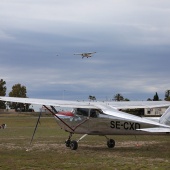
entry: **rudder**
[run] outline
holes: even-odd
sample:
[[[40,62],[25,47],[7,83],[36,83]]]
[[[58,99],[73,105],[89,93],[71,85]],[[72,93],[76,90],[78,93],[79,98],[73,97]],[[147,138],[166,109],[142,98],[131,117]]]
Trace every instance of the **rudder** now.
[[[165,112],[161,117],[159,121],[159,123],[163,124],[168,125],[170,126],[170,107],[168,107],[168,108]]]

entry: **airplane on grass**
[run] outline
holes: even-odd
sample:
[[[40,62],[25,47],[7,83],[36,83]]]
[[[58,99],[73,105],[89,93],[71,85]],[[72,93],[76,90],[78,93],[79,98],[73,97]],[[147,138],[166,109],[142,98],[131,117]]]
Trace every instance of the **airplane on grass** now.
[[[66,147],[70,147],[72,150],[76,150],[78,147],[78,142],[88,135],[96,135],[105,136],[107,140],[107,146],[112,149],[115,145],[115,141],[107,137],[107,135],[150,135],[148,134],[155,135],[170,135],[170,102],[164,101],[151,101],[131,102],[133,101],[127,102],[80,102],[76,101],[54,100],[36,99],[28,98],[6,97],[0,97],[0,100],[9,102],[13,102],[31,104],[43,105],[43,107],[47,109],[56,119],[59,126],[67,132],[69,133],[69,137],[65,142]],[[126,113],[119,110],[122,109],[147,108],[158,108],[160,107],[166,107],[168,108],[165,112],[160,118],[156,120],[137,116]],[[73,110],[69,112],[58,112],[54,107],[64,107],[73,108]],[[39,122],[41,116],[40,112],[34,131],[30,144],[31,144]],[[82,134],[81,138],[77,140],[72,140],[73,134]],[[51,109],[48,107],[50,105]]]
[[[78,53],[73,55],[81,55],[83,60],[84,57],[88,58],[93,56],[91,55],[97,53],[95,52],[90,52],[86,53]]]

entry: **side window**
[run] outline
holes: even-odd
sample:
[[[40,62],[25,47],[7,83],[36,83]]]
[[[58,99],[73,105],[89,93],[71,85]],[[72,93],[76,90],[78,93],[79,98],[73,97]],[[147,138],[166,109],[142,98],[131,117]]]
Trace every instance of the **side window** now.
[[[100,116],[98,115],[103,112],[100,110],[95,109],[91,109],[90,112],[90,117],[96,118]]]
[[[89,109],[77,108],[77,115],[80,115],[88,117]]]

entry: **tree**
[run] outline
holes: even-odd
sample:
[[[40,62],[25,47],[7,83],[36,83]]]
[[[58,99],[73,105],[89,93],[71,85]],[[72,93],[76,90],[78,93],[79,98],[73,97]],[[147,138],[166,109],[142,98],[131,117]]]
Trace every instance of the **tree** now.
[[[0,96],[5,96],[6,94],[6,89],[7,89],[5,85],[6,85],[6,83],[2,78],[0,81]],[[0,109],[5,109],[6,107],[5,102],[1,101],[0,102]]]
[[[21,84],[16,84],[12,87],[12,91],[9,93],[9,97],[18,97],[27,98],[27,94],[26,96],[27,91],[25,86],[21,86]],[[28,111],[30,104],[16,103],[12,102],[14,103],[10,103],[9,106],[11,109],[15,109],[16,111],[20,110],[21,111]]]
[[[93,101],[97,99],[95,98],[97,97],[89,95],[89,99]]]
[[[131,101],[127,98],[125,98],[124,101]]]
[[[157,93],[157,91],[153,98],[153,101],[159,101],[159,97]]]
[[[170,90],[166,90],[165,93],[165,99],[166,101],[170,101]]]
[[[152,99],[150,98],[148,98],[147,101],[152,101]]]
[[[114,97],[114,99],[112,100],[119,101],[123,101],[124,99],[124,97],[119,93],[117,93]]]

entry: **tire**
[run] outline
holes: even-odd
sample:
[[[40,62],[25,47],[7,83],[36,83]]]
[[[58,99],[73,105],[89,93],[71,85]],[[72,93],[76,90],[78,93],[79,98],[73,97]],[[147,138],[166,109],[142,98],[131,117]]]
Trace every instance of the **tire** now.
[[[65,141],[65,143],[66,147],[70,147],[70,145],[71,141],[69,139]]]
[[[73,141],[75,140],[71,141],[70,146],[71,150],[76,150],[78,148],[78,144],[77,141]]]
[[[108,149],[109,148],[114,148],[115,144],[115,141],[113,139],[109,139],[107,142]]]

